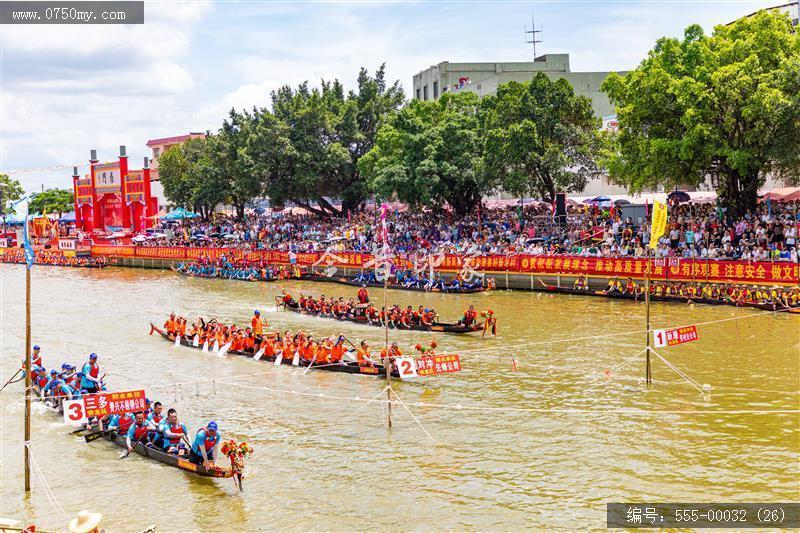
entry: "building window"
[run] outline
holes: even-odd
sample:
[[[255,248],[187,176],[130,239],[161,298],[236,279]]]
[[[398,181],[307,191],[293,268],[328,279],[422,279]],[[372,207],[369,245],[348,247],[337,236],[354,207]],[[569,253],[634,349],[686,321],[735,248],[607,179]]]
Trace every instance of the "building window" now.
[[[424,85],[423,88],[423,100],[428,100],[428,85]]]
[[[436,99],[437,99],[439,95],[438,86],[438,81],[434,81],[433,84],[433,98]]]
[[[160,149],[159,147],[155,147],[154,149],[153,147],[153,155],[154,159],[158,159],[160,153]]]
[[[418,88],[416,90],[416,99],[421,99],[421,90],[422,89]]]

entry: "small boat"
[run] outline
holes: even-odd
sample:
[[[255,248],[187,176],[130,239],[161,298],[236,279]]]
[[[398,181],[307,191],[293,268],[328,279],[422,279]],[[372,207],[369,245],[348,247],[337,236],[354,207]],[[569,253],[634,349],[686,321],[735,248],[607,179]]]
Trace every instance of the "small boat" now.
[[[423,287],[407,287],[401,284],[388,284],[387,289],[446,294],[470,294],[484,292],[488,289],[483,287],[467,288],[450,288],[440,289],[442,288],[426,289]],[[336,276],[330,277],[322,275],[309,273],[302,276],[303,280],[323,282],[333,282],[358,287],[364,286],[372,288],[384,288],[383,283],[373,282],[359,282],[346,277]]]
[[[479,332],[484,331],[484,322],[476,323],[471,326],[466,326],[453,323],[435,323],[432,325],[423,325],[425,324],[407,326],[390,322],[388,328],[393,329],[411,331],[434,332],[438,332],[459,334]],[[310,316],[334,320],[350,322],[358,324],[384,328],[384,323],[370,321],[366,316],[346,317],[339,318],[334,316],[325,316],[305,310],[300,309],[299,304],[295,301],[287,305],[276,296],[276,305],[288,311]]]
[[[309,369],[314,370],[380,377],[385,377],[385,369],[383,365],[377,364],[371,367],[361,367],[355,362],[347,361],[343,361],[339,363],[327,363],[319,364],[306,361],[301,358],[297,365],[301,367],[312,367]],[[164,331],[151,323],[151,333],[156,332],[160,334],[163,338],[174,344],[175,340],[174,336]],[[251,351],[240,351],[228,350],[228,354],[251,358],[255,358],[255,354]],[[182,337],[180,341],[181,345],[199,349],[203,348],[200,346],[194,346],[192,339]],[[268,356],[264,355],[258,359],[264,362],[274,362],[277,356]],[[392,370],[392,376],[396,378],[400,377],[396,370]],[[293,365],[290,362],[282,364]]]
[[[265,278],[260,275],[254,278],[246,277],[240,277],[220,275],[209,275],[185,271],[175,267],[171,269],[180,275],[187,277],[193,277],[207,279],[219,279],[252,282],[265,282],[284,281],[276,277]]]
[[[133,451],[138,454],[161,463],[194,473],[200,476],[206,477],[223,478],[230,478],[241,474],[241,470],[233,467],[229,468],[225,468],[215,465],[209,468],[190,462],[187,456],[183,457],[165,452],[155,447],[149,447],[140,442],[134,444]],[[103,431],[105,432],[94,431],[85,435],[88,441],[97,438],[103,438],[111,442],[124,449],[127,449],[126,437],[115,432]]]
[[[225,468],[215,465],[210,468],[195,464],[188,460],[188,456],[182,457],[167,453],[155,447],[148,447],[139,442],[134,445],[133,451],[141,455],[162,463],[206,477],[225,478],[237,477],[237,484],[241,486],[241,465],[237,467]],[[122,448],[127,450],[126,436],[118,434],[114,431],[99,431],[95,429],[84,435],[87,442],[102,438],[111,442]],[[56,414],[64,413],[60,407],[44,400],[43,404]],[[38,399],[39,390],[36,386],[33,391],[37,393],[35,399]]]
[[[651,295],[650,300],[654,302],[689,303],[696,303],[708,305],[724,305],[753,308],[773,312],[777,312],[800,313],[800,307],[786,307],[780,304],[749,302],[733,302],[728,299],[717,299],[691,298],[682,296],[660,295],[661,296]],[[645,297],[641,294],[637,295],[635,294],[615,292],[609,293],[602,290],[581,289],[561,287],[543,284],[544,291],[562,294],[570,294],[574,295],[603,297],[613,299],[620,299],[636,301],[644,301]]]

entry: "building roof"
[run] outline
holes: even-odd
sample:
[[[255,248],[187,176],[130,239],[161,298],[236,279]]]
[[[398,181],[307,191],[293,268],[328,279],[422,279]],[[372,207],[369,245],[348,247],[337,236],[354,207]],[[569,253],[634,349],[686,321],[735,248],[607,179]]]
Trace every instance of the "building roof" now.
[[[203,133],[197,132],[190,132],[189,134],[170,137],[147,140],[146,146],[150,147],[156,145],[168,144],[182,142],[194,137],[195,136],[204,135]]]

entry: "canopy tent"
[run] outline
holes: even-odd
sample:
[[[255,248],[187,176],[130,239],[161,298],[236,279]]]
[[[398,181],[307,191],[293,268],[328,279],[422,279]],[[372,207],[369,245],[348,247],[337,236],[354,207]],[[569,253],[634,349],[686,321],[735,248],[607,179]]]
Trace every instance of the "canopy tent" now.
[[[774,189],[764,194],[763,199],[770,199],[774,201],[796,201],[800,200],[800,187],[786,187],[784,188],[780,188]]]
[[[73,210],[72,212],[66,213],[62,215],[59,219],[60,222],[64,222],[69,223],[76,222],[76,218],[75,213]]]
[[[200,215],[186,210],[181,207],[179,207],[164,216],[162,220],[173,221],[198,218]]]

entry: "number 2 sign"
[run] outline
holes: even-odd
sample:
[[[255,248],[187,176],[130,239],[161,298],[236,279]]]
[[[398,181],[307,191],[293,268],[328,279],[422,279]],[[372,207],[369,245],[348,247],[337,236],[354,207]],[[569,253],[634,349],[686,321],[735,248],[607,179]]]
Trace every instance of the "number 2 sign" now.
[[[63,402],[64,416],[65,423],[71,425],[81,425],[87,422],[85,407],[83,399],[77,400],[68,400]]]
[[[414,359],[410,357],[400,357],[395,359],[397,366],[399,375],[401,379],[407,379],[414,378],[418,377],[416,366]]]

